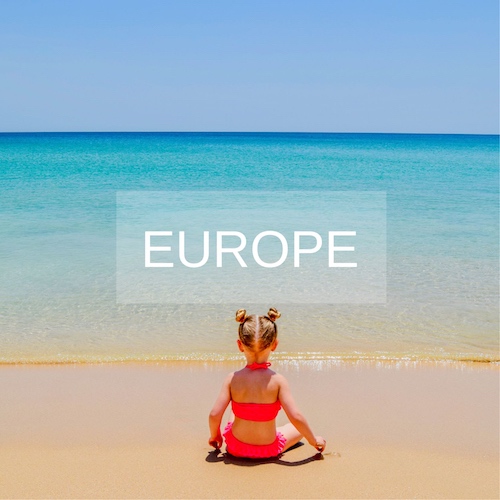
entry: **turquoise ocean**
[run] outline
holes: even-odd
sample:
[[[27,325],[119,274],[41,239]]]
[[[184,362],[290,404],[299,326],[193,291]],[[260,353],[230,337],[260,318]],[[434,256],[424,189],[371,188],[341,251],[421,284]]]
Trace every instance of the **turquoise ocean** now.
[[[271,305],[283,312],[279,322],[280,347],[275,357],[287,359],[462,360],[499,362],[499,136],[490,135],[241,133],[0,133],[0,363],[88,362],[162,360],[218,360],[238,358],[234,312],[247,304],[208,303],[204,304],[128,304],[117,302],[116,227],[117,192],[208,191],[221,194],[240,192],[242,197],[260,192],[376,191],[386,193],[386,302],[375,304],[288,304],[284,296],[276,296],[274,303],[248,306],[249,312],[264,314]]]

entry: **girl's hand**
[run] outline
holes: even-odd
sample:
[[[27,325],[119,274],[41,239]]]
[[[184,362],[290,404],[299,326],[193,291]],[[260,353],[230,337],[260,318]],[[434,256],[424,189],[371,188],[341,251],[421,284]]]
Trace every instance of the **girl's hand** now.
[[[315,436],[315,443],[310,443],[321,453],[322,453],[326,447],[326,443],[325,439],[320,436]]]
[[[208,444],[216,449],[220,449],[221,448],[223,443],[223,439],[221,434],[219,430],[218,435],[214,437],[210,437],[208,441]]]

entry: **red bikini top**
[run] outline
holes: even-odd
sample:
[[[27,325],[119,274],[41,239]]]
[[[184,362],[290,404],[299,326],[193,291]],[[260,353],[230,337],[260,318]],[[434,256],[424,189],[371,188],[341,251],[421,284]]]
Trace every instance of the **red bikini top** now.
[[[277,400],[273,403],[240,403],[233,400],[232,403],[232,410],[236,417],[246,420],[257,421],[269,421],[275,419],[281,407],[280,401]],[[260,363],[255,362],[245,367],[251,370],[262,369],[266,369],[272,364],[268,362]]]
[[[280,401],[278,399],[273,403],[266,404],[256,403],[240,403],[233,400],[232,403],[232,410],[236,417],[246,420],[257,421],[261,422],[275,419],[281,407]]]

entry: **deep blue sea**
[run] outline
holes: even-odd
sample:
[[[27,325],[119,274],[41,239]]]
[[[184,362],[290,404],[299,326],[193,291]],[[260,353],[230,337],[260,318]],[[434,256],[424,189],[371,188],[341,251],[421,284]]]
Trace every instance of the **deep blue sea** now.
[[[386,197],[386,300],[382,303],[288,304],[285,295],[276,297],[272,305],[281,309],[279,357],[297,359],[426,359],[499,361],[499,136],[475,135],[231,133],[0,133],[0,362],[42,362],[189,359],[215,360],[237,357],[235,309],[246,305],[225,303],[124,303],[117,300],[117,194],[124,192],[198,192],[241,193],[242,199],[267,192],[384,192]],[[248,310],[263,315],[266,310]]]

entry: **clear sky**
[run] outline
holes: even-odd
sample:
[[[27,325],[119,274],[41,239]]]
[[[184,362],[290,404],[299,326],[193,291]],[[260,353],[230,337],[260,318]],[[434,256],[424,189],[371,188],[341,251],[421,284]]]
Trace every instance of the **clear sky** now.
[[[0,0],[0,131],[312,131],[339,132],[499,133],[499,8],[496,0],[161,0]]]

